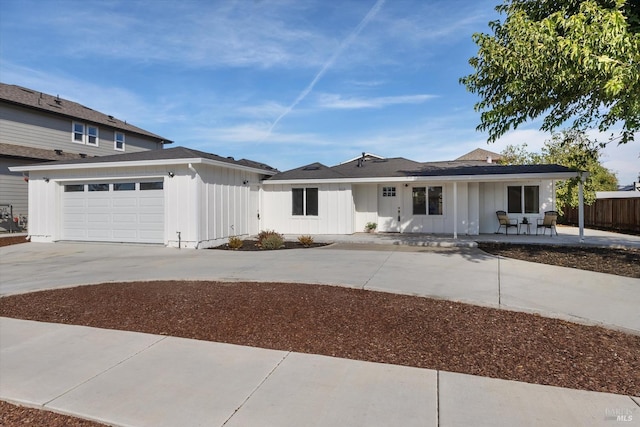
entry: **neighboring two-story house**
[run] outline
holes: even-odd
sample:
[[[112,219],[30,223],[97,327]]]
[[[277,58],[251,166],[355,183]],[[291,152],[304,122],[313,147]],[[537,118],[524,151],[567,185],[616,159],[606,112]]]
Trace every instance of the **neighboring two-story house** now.
[[[21,173],[8,171],[10,166],[17,166],[57,160],[67,160],[161,149],[172,141],[108,115],[68,100],[19,86],[0,83],[0,229],[14,229],[25,222],[28,210],[28,178]],[[19,218],[19,224],[14,223],[14,218]]]

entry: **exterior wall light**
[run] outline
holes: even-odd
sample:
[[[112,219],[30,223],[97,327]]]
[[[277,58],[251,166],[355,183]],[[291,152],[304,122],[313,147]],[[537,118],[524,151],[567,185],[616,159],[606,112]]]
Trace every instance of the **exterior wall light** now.
[[[172,178],[175,176],[175,173],[171,171],[169,171],[168,174],[169,177]]]

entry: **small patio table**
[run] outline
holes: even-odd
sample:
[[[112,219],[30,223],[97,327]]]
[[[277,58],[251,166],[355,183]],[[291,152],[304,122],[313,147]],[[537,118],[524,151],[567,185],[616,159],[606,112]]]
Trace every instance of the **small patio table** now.
[[[531,235],[530,234],[530,228],[531,222],[520,222],[518,226],[518,234],[521,234],[521,229],[526,226],[526,233],[523,234]]]

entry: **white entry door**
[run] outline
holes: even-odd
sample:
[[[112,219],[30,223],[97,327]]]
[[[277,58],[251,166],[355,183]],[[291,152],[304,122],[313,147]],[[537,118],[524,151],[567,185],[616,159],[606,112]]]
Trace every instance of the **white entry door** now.
[[[83,183],[63,185],[62,222],[62,239],[67,240],[106,242],[164,243],[164,199],[163,180],[148,182]]]
[[[397,185],[378,185],[378,231],[383,232],[400,232],[400,219],[402,214],[401,210],[402,202],[402,194],[401,187]]]

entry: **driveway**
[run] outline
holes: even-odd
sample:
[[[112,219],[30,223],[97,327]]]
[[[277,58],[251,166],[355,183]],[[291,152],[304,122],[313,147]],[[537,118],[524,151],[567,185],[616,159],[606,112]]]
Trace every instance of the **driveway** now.
[[[580,322],[600,324],[640,333],[640,279],[635,279],[494,257],[474,248],[427,248],[390,245],[363,245],[344,243],[315,249],[251,252],[237,252],[214,250],[181,250],[157,246],[109,244],[62,243],[30,243],[0,248],[0,295],[79,285],[123,281],[158,280],[208,280],[288,282],[337,285],[389,292],[441,298],[488,306],[534,312]]]

